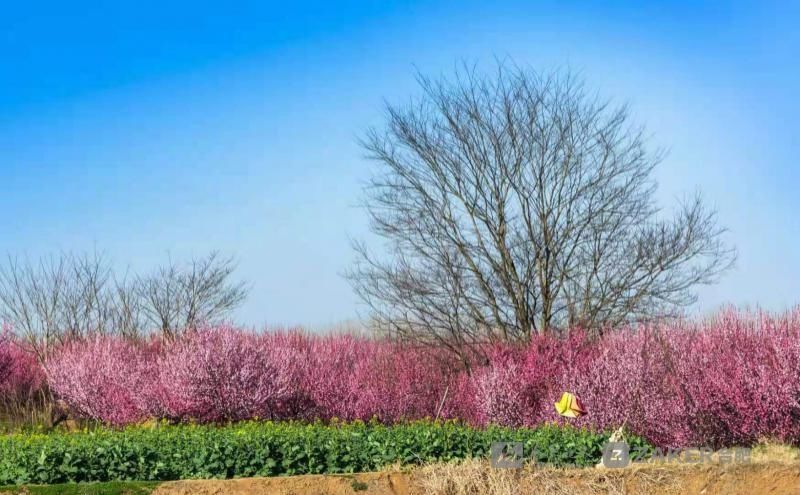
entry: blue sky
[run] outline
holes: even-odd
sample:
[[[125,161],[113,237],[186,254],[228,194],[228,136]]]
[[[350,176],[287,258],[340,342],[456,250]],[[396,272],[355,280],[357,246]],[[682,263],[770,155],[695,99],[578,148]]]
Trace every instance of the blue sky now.
[[[0,30],[0,250],[34,257],[57,250],[103,250],[122,267],[146,269],[170,256],[183,258],[217,249],[240,259],[239,276],[252,282],[252,296],[236,316],[244,324],[303,324],[320,327],[354,317],[359,307],[341,273],[352,260],[348,238],[365,236],[366,218],[355,205],[370,168],[354,141],[368,126],[381,123],[383,99],[397,103],[415,93],[414,67],[427,74],[447,73],[462,59],[486,64],[497,56],[542,69],[566,67],[579,71],[601,94],[631,104],[637,119],[648,126],[654,146],[668,147],[670,155],[657,172],[663,204],[699,189],[716,208],[739,250],[739,264],[718,286],[703,289],[697,311],[708,311],[726,303],[780,309],[800,302],[800,168],[798,164],[800,54],[800,9],[789,2],[660,2],[660,6],[643,6],[641,2],[408,2],[314,3],[141,1],[137,2],[18,2],[4,7]]]

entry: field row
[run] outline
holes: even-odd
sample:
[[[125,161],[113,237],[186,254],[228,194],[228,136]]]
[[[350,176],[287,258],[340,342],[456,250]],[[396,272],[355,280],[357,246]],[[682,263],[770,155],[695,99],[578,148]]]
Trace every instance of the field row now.
[[[66,342],[49,357],[44,368],[11,338],[0,341],[0,418],[3,404],[25,404],[25,398],[44,396],[64,401],[70,416],[120,427],[154,420],[172,423],[224,423],[252,420],[299,421],[362,420],[391,424],[428,418],[453,419],[475,426],[533,427],[554,422],[599,430],[613,430],[622,425],[655,445],[669,447],[751,445],[765,438],[794,446],[800,441],[800,309],[781,315],[723,313],[710,320],[614,329],[595,339],[578,330],[561,336],[539,335],[524,345],[494,344],[468,349],[469,355],[459,357],[446,349],[416,347],[385,340],[343,335],[313,335],[301,332],[254,332],[224,326],[190,332],[175,340],[153,339],[133,341],[119,337],[99,336]],[[560,417],[553,405],[565,391],[577,395],[588,414],[572,421]]]
[[[450,422],[419,422],[390,426],[364,422],[321,424],[247,422],[226,426],[191,425],[179,426],[158,425],[42,435],[18,434],[0,438],[0,485],[9,484],[115,481],[152,481],[310,474],[349,473],[375,471],[390,465],[410,465],[488,456],[492,442],[509,441],[523,442],[525,458],[557,465],[593,465],[599,461],[608,435],[569,427],[543,426],[535,429],[494,427],[477,429]],[[632,437],[627,440],[634,446],[646,445],[640,439]]]

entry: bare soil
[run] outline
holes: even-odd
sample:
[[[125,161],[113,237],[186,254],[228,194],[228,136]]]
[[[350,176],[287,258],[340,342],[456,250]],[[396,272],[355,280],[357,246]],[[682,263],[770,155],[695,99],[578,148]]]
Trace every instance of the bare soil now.
[[[368,473],[352,475],[314,475],[283,477],[239,479],[229,480],[199,480],[168,482],[158,487],[152,494],[157,495],[253,495],[257,494],[294,495],[343,495],[347,494],[382,495],[409,495],[413,493],[424,493],[412,491],[410,485],[411,477],[408,473],[394,472]]]
[[[445,464],[429,466],[407,472],[397,471],[335,476],[322,475],[206,481],[182,481],[163,484],[152,493],[159,495],[247,495],[264,494],[287,495],[405,495],[430,494],[453,495],[560,494],[677,494],[727,495],[742,494],[800,495],[800,463],[775,462],[732,465],[639,466],[623,469],[551,469],[497,470],[489,468],[485,463],[467,462],[458,464]]]

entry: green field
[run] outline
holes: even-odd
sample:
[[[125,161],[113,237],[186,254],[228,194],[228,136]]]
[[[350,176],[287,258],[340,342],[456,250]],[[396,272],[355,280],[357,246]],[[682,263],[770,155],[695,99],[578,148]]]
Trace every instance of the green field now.
[[[149,495],[159,482],[108,482],[106,483],[74,483],[46,485],[4,486],[0,487],[0,493],[5,494],[49,495]]]
[[[122,481],[163,481],[187,479],[225,479],[239,477],[370,472],[392,465],[415,465],[471,458],[487,458],[493,442],[522,441],[526,459],[561,466],[592,466],[600,460],[602,447],[608,438],[608,433],[548,425],[535,428],[472,428],[456,422],[417,421],[389,426],[376,423],[348,423],[246,422],[223,426],[199,425],[160,425],[129,427],[121,430],[101,428],[88,431],[41,434],[19,434],[0,437],[0,484],[8,485]],[[635,446],[645,444],[639,439],[631,437],[627,441]]]

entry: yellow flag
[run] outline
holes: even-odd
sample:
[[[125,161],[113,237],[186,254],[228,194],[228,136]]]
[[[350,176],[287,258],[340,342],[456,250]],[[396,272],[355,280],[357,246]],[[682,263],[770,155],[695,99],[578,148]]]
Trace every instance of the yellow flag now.
[[[568,392],[564,392],[559,401],[555,403],[556,411],[562,416],[572,418],[577,418],[587,413],[583,405],[577,397],[573,394]]]

